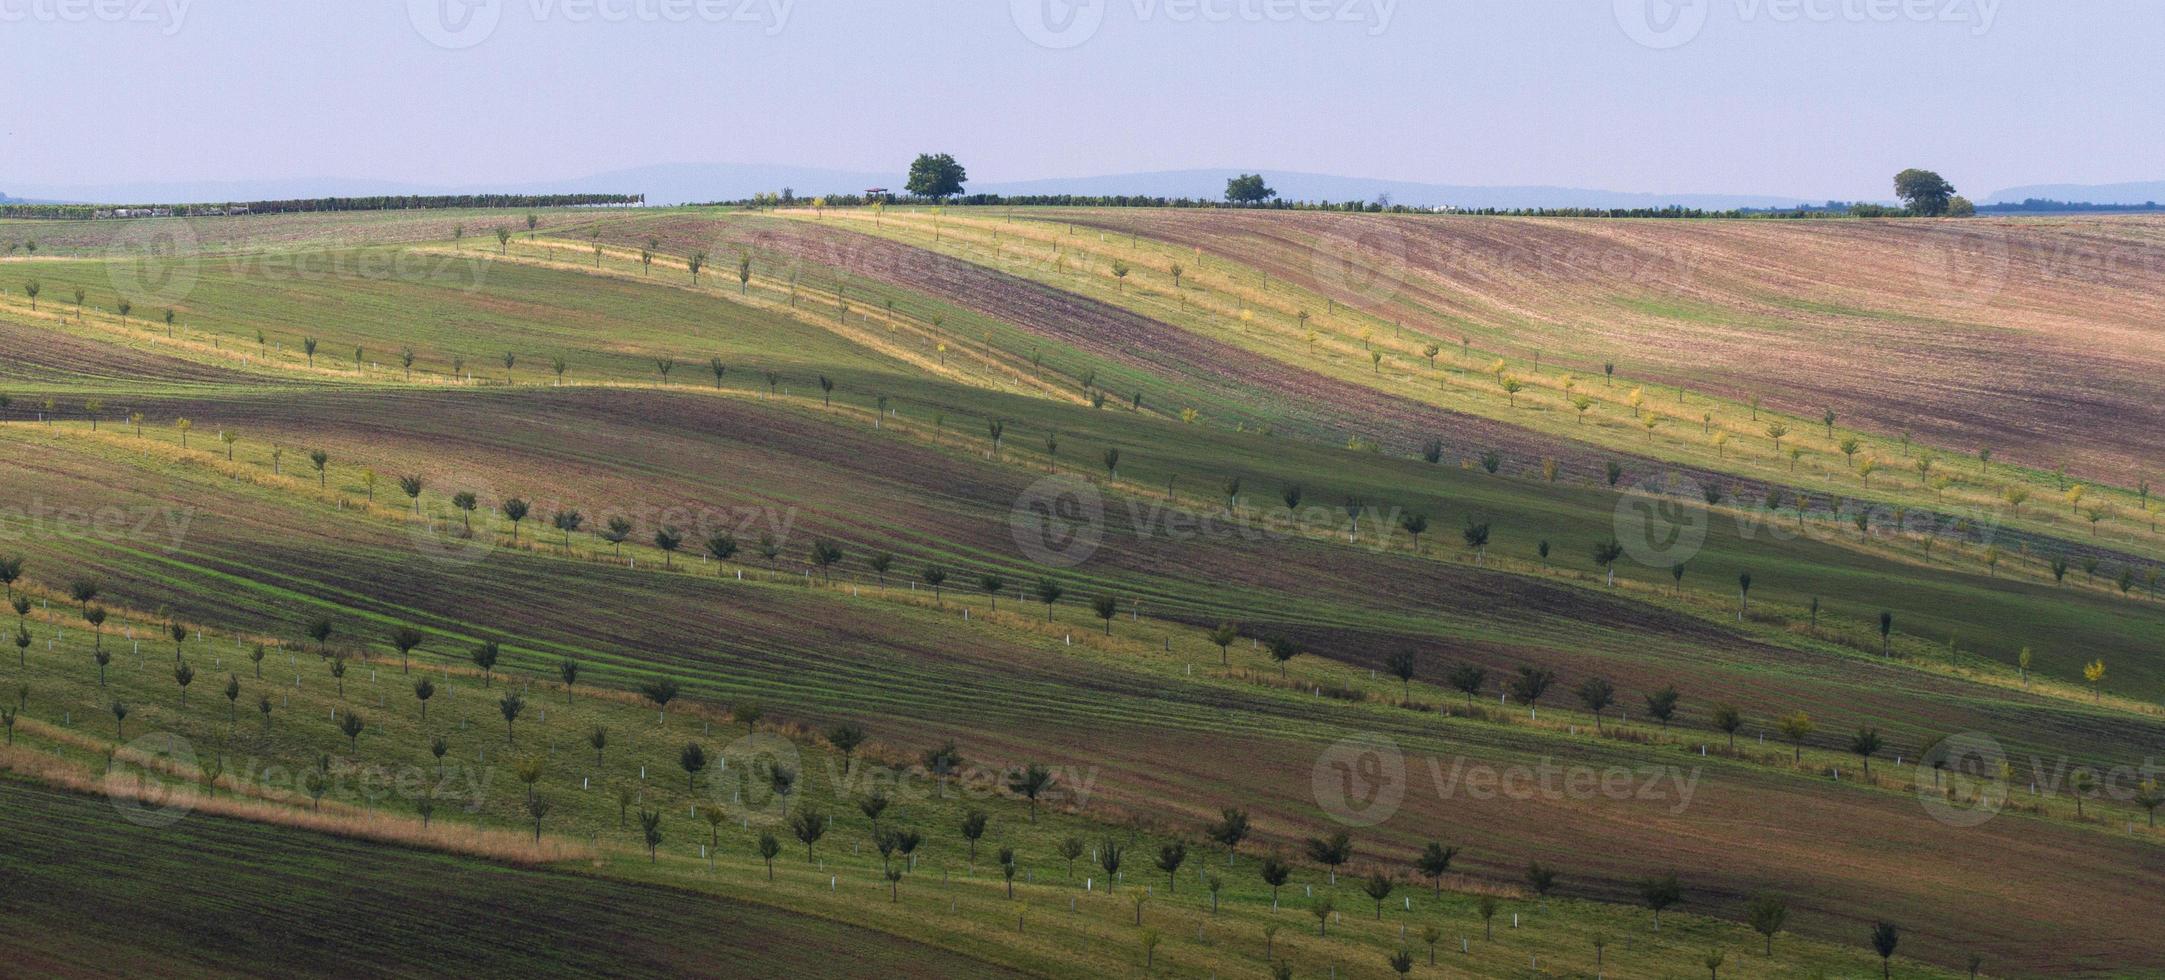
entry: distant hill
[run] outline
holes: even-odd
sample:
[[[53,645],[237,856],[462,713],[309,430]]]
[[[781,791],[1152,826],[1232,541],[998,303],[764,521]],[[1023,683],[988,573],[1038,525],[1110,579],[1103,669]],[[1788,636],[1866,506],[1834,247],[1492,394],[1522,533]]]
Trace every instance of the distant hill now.
[[[1997,191],[1984,200],[1982,204],[2015,204],[2031,199],[2078,203],[2136,205],[2165,201],[2165,180],[2123,183],[2087,185],[2075,184],[2051,184],[2016,187]]]
[[[1393,203],[1417,207],[1504,208],[1658,208],[1672,205],[1706,209],[1793,207],[1814,198],[1742,194],[1693,193],[1669,194],[1548,186],[1474,186],[1264,170],[1265,180],[1287,200],[1370,201],[1387,194]],[[1135,195],[1216,199],[1222,197],[1227,179],[1242,171],[1238,168],[1184,170],[1005,182],[974,182],[969,190],[982,193],[1023,194]]]
[[[788,187],[803,197],[884,187],[899,191],[906,178],[901,168],[886,173],[779,165],[685,163],[644,166],[571,178],[462,185],[443,185],[361,178],[307,178],[35,186],[22,190],[40,201],[89,202],[200,202],[352,196],[465,194],[642,193],[656,205],[739,199]],[[1673,205],[1706,209],[1792,207],[1815,198],[1741,194],[1669,194],[1547,186],[1488,187],[1265,170],[1264,177],[1287,200],[1371,201],[1386,194],[1396,204],[1421,207],[1500,208],[1655,208]],[[1226,182],[1240,167],[1007,181],[972,180],[969,191],[1010,195],[1069,194],[1097,196],[1123,195],[1219,199]]]

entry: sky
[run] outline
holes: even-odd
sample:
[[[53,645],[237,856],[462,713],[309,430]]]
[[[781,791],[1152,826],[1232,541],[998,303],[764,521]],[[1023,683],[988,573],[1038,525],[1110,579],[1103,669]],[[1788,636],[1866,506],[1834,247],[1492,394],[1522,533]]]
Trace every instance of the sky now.
[[[2164,3],[2144,0],[598,0],[0,0],[0,57],[11,91],[0,103],[0,186],[338,176],[449,184],[565,178],[656,163],[731,162],[900,171],[917,151],[953,152],[980,182],[1203,167],[1246,167],[1458,184],[1549,184],[1631,191],[1769,193],[1808,199],[1886,197],[1897,169],[1928,166],[1977,196],[2014,184],[2165,180]]]

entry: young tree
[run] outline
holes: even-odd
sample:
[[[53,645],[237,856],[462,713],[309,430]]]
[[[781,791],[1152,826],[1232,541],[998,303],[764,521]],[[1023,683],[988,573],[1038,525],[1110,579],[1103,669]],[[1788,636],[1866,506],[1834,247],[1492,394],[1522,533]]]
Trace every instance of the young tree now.
[[[1665,733],[1677,710],[1680,694],[1673,684],[1664,687],[1645,696],[1648,714],[1660,723]]]
[[[1041,577],[1038,581],[1034,590],[1038,599],[1045,606],[1047,622],[1051,622],[1053,617],[1053,608],[1064,593],[1063,587],[1055,580],[1049,577]]]
[[[780,854],[781,846],[779,840],[770,832],[762,832],[757,845],[757,850],[766,865],[767,875],[769,882],[774,881],[773,862],[774,858]]]
[[[1414,862],[1415,869],[1423,876],[1431,879],[1434,892],[1440,898],[1441,879],[1449,872],[1452,863],[1459,851],[1458,847],[1448,847],[1437,842],[1429,842]]]
[[[656,548],[663,551],[665,558],[665,570],[673,570],[673,555],[681,546],[684,539],[684,532],[673,526],[665,525],[655,531],[653,542]]]
[[[558,510],[552,517],[552,525],[562,534],[562,545],[568,554],[570,551],[569,536],[583,526],[584,518],[580,512],[574,509]]]
[[[419,630],[411,626],[401,626],[393,630],[388,637],[390,643],[400,653],[402,660],[402,673],[410,673],[410,653],[424,643],[425,637]]]
[[[844,754],[845,760],[844,773],[850,770],[854,752],[867,738],[863,729],[853,723],[844,722],[828,730],[825,736],[830,745]]]
[[[522,698],[515,692],[507,692],[499,699],[499,710],[507,725],[507,744],[515,741],[514,723],[523,711],[524,703]]]
[[[1490,524],[1486,522],[1477,522],[1470,514],[1462,531],[1462,537],[1468,547],[1476,552],[1476,565],[1482,564],[1485,558],[1485,548],[1490,538]]]
[[[612,546],[614,557],[621,558],[621,546],[629,537],[633,529],[632,521],[618,514],[608,519],[603,530],[597,535]]]
[[[1208,636],[1211,643],[1220,647],[1221,651],[1221,666],[1229,665],[1229,648],[1231,643],[1238,638],[1239,629],[1238,625],[1230,622],[1221,622]]]
[[[348,710],[341,716],[339,724],[340,731],[349,738],[349,750],[357,752],[357,738],[365,729],[365,722],[359,714]]]
[[[430,679],[423,677],[414,682],[413,690],[419,704],[421,720],[425,726],[426,720],[428,703],[435,693],[435,686]]]
[[[1466,695],[1466,707],[1471,707],[1475,697],[1479,697],[1483,685],[1487,679],[1487,672],[1473,664],[1461,664],[1452,667],[1448,679],[1453,689]]]
[[[1280,666],[1281,678],[1287,676],[1287,664],[1304,652],[1302,645],[1291,638],[1282,636],[1272,640],[1269,648],[1270,658]]]
[[[1337,869],[1352,859],[1352,846],[1349,834],[1341,831],[1324,838],[1308,838],[1305,842],[1307,854],[1313,860],[1328,867],[1330,884],[1335,885],[1335,874]]]
[[[1492,926],[1493,920],[1500,908],[1500,903],[1494,896],[1485,894],[1477,897],[1475,903],[1475,911],[1484,924],[1484,941],[1493,941]]]
[[[1614,703],[1614,688],[1612,683],[1605,678],[1599,677],[1592,677],[1581,683],[1577,691],[1578,697],[1597,722],[1597,734],[1603,730],[1603,720],[1601,712],[1607,707]]]
[[[581,671],[581,663],[574,658],[565,658],[559,662],[558,668],[560,680],[563,685],[566,696],[567,707],[572,703],[572,692]]]
[[[1155,862],[1157,868],[1168,874],[1168,891],[1171,895],[1176,889],[1177,873],[1187,856],[1186,846],[1182,841],[1174,840],[1160,846]]]
[[[1866,778],[1870,777],[1870,759],[1882,746],[1883,742],[1876,728],[1862,727],[1853,736],[1850,742],[1850,751],[1860,756]]]
[[[1741,728],[1743,721],[1741,713],[1734,705],[1720,704],[1713,709],[1711,717],[1712,723],[1716,729],[1725,733],[1728,737],[1729,750],[1734,750],[1736,732]]]
[[[500,652],[499,640],[486,639],[475,646],[470,652],[470,659],[483,674],[485,688],[490,686],[493,669],[499,660]]]
[[[658,722],[666,720],[666,706],[678,696],[678,684],[671,679],[663,678],[643,683],[639,689],[646,700],[656,705],[658,712]]]
[[[814,847],[826,832],[827,819],[822,811],[811,807],[805,807],[792,814],[789,820],[789,827],[798,840],[807,846],[807,860],[810,864],[814,859]]]
[[[1417,513],[1406,513],[1401,516],[1400,521],[1401,527],[1408,532],[1413,541],[1416,552],[1421,553],[1420,536],[1428,529],[1429,523],[1426,515]]]
[[[1221,819],[1205,828],[1206,837],[1226,848],[1227,864],[1231,865],[1238,846],[1250,833],[1249,819],[1246,811],[1236,808],[1226,808],[1221,811]]]
[[[502,501],[499,507],[500,513],[513,524],[512,543],[517,544],[521,522],[528,516],[531,507],[525,500],[515,497],[510,497]]]
[[[1559,875],[1554,869],[1546,866],[1537,861],[1532,861],[1526,871],[1527,882],[1536,893],[1541,905],[1545,909],[1547,896],[1553,891],[1558,881]]]
[[[1093,610],[1098,617],[1104,621],[1104,629],[1105,635],[1110,636],[1111,623],[1117,614],[1117,601],[1115,597],[1108,595],[1100,595],[1093,600]]]
[[[1386,656],[1385,666],[1390,675],[1400,680],[1402,684],[1402,702],[1410,702],[1410,682],[1416,674],[1417,658],[1412,650],[1397,650]]]
[[[191,666],[183,662],[176,665],[174,672],[174,677],[180,689],[180,705],[184,710],[186,706],[186,693],[194,678],[195,672]]]
[[[1771,895],[1761,895],[1752,899],[1746,910],[1746,920],[1750,927],[1765,938],[1765,955],[1770,956],[1772,940],[1785,924],[1788,912],[1787,904],[1779,898]]]
[[[1382,904],[1386,901],[1395,888],[1396,882],[1390,875],[1382,872],[1374,872],[1363,883],[1363,892],[1374,901],[1376,921],[1380,921]]]
[[[649,851],[651,863],[658,861],[658,846],[663,840],[661,829],[661,813],[657,810],[642,809],[639,817],[643,840]]]
[[[1518,674],[1511,682],[1511,695],[1528,705],[1530,711],[1537,711],[1538,701],[1554,682],[1555,676],[1549,669],[1523,664],[1518,670]]]
[[[1681,888],[1676,874],[1672,872],[1663,876],[1643,879],[1639,884],[1640,899],[1653,912],[1653,931],[1660,932],[1660,913],[1681,901]]]
[[[1899,929],[1895,924],[1880,922],[1874,926],[1871,938],[1872,946],[1882,960],[1883,972],[1883,980],[1891,975],[1891,958],[1899,943]]]
[[[988,827],[989,819],[983,811],[972,809],[964,815],[958,828],[960,834],[968,844],[968,860],[974,864],[977,845]]]
[[[679,760],[680,767],[687,773],[687,793],[695,791],[696,776],[706,768],[708,760],[705,750],[697,742],[687,742],[680,751]]]
[[[1614,580],[1614,564],[1623,557],[1623,548],[1617,540],[1611,539],[1607,541],[1597,542],[1593,547],[1591,555],[1595,564],[1604,570],[1606,584],[1613,588]]]
[[[1784,737],[1793,743],[1793,763],[1801,764],[1801,744],[1814,730],[1816,726],[1807,714],[1801,710],[1785,716],[1777,720],[1777,728]]]
[[[1035,823],[1039,798],[1053,786],[1055,778],[1045,766],[1031,763],[1010,776],[1008,787],[1011,791],[1026,798],[1028,802],[1028,813],[1030,822]]]

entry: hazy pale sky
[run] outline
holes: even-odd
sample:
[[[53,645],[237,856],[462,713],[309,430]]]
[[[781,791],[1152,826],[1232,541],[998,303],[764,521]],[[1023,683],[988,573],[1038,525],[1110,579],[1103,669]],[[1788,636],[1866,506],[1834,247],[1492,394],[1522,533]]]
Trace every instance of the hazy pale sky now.
[[[1559,184],[1627,190],[1885,198],[1891,173],[1910,165],[1938,168],[1968,194],[2024,183],[2165,179],[2164,3],[2146,0],[819,0],[0,0],[0,56],[11,92],[0,104],[0,192],[18,184],[335,176],[461,184],[566,177],[657,162],[736,162],[899,170],[917,150],[954,152],[980,181],[1198,167],[1257,167],[1463,184]]]

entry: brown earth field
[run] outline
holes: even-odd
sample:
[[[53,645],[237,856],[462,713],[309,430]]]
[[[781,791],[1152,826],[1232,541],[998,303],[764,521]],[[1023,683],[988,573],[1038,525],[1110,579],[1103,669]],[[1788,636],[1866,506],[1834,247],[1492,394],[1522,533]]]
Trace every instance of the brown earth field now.
[[[850,574],[864,578],[863,556],[882,550],[898,555],[897,581],[934,562],[951,569],[955,595],[977,601],[976,572],[1003,574],[1012,597],[1043,571],[1017,549],[1008,515],[1043,473],[925,446],[776,401],[643,391],[533,388],[525,392],[331,392],[164,404],[163,410],[239,424],[261,458],[263,440],[327,450],[344,493],[361,497],[360,465],[385,473],[377,493],[402,505],[389,473],[422,476],[433,512],[453,488],[476,491],[486,512],[505,495],[534,504],[523,531],[528,545],[558,550],[548,514],[577,508],[588,520],[578,551],[604,548],[590,533],[613,514],[634,521],[633,553],[649,564],[661,556],[642,545],[662,522],[679,527],[689,539],[681,563],[695,563],[708,534],[732,533],[743,547],[739,563],[763,566],[751,547],[762,533],[779,538],[781,569],[798,575],[810,541],[828,537],[844,544]],[[1379,668],[1389,652],[1411,647],[1438,664],[1467,660],[1502,675],[1528,662],[1556,668],[1565,689],[1598,672],[1637,692],[1675,682],[1693,689],[1684,717],[1701,723],[1710,704],[1730,700],[1763,716],[1804,708],[1821,721],[1824,743],[1836,746],[1855,725],[1874,724],[1908,744],[1956,731],[1990,730],[2020,749],[2084,755],[2104,763],[2158,733],[2148,722],[1884,664],[1812,643],[1771,644],[1723,625],[1539,575],[1490,573],[1392,550],[1224,531],[1190,536],[1169,531],[1151,501],[1116,496],[1106,507],[1103,546],[1087,564],[1061,573],[1074,606],[1104,592],[1145,598],[1151,614],[1205,629],[1226,618],[1305,640],[1319,655],[1363,669]],[[1823,579],[1803,587],[1766,580],[1760,594],[1826,594],[1831,607],[1889,601],[1906,616],[1979,603],[1976,576],[1905,569],[1900,580],[1839,567],[1855,558],[1829,543],[1725,540],[1717,533],[1700,574],[1721,582],[1724,566],[1776,548]],[[459,549],[460,542],[392,529],[352,543],[389,563],[314,570],[304,547],[278,572],[317,580],[321,595],[364,608],[372,580],[457,574],[458,565],[412,560]],[[249,562],[308,540],[309,521],[286,506],[229,508],[214,489],[201,487],[162,495],[209,512],[190,531],[190,549],[217,535]],[[1988,595],[2027,599],[2007,615],[2048,636],[2058,615],[2073,629],[2127,603],[2085,593],[2067,597],[2001,580]],[[2039,664],[2105,654],[2139,680],[2162,627],[2153,611],[2140,607],[2079,649],[2046,654]],[[64,488],[87,459],[28,456],[4,499],[80,500]],[[1495,480],[1444,469],[1434,490],[1393,489],[1405,505],[1443,510],[1492,490]],[[1495,549],[1544,529],[1565,541],[1599,534],[1566,506],[1602,492],[1553,487],[1556,524],[1499,528]],[[623,626],[657,652],[701,644],[701,635],[630,617]],[[1418,464],[1376,460],[1372,472],[1347,474],[1357,491],[1380,494]],[[489,621],[454,591],[431,601],[435,617],[481,625]],[[607,649],[613,632],[577,629],[566,642]],[[293,632],[306,615],[281,609],[259,625]],[[123,581],[132,570],[89,554],[81,559]],[[116,486],[159,486],[124,470],[109,471]],[[510,618],[523,603],[509,595],[488,613]],[[193,601],[183,588],[155,599],[186,609]],[[286,454],[288,473],[307,466],[298,450]],[[214,605],[200,611],[208,620],[233,618]]]
[[[2147,217],[1982,218],[1962,221],[1643,221],[1114,209],[1058,213],[1056,219],[1139,234],[1235,259],[1372,313],[1523,357],[1544,349],[1552,362],[1588,372],[1613,359],[1625,373],[1741,399],[1762,393],[1771,407],[1810,416],[1831,405],[1848,422],[1961,450],[1992,446],[2005,459],[2127,485],[2151,475],[2165,443],[2165,378],[2155,370],[2165,345],[2165,221]]]
[[[143,976],[742,976],[748,973],[833,978],[874,974],[897,977],[1010,976],[1012,972],[888,934],[662,886],[630,883],[560,871],[529,870],[199,814],[177,827],[144,827],[118,819],[106,800],[0,781],[0,825],[9,845],[0,851],[0,938],[10,975],[56,977]]]
[[[2165,969],[2165,950],[2146,938],[2148,893],[2165,863],[2155,846],[2098,829],[2009,815],[1968,830],[1938,824],[1910,796],[1689,752],[1689,745],[1612,742],[1184,677],[1179,665],[1199,653],[1191,636],[1174,655],[1079,656],[1054,639],[1000,623],[958,626],[952,597],[945,612],[851,599],[837,592],[571,561],[504,547],[470,563],[420,560],[408,529],[313,502],[294,489],[239,483],[193,464],[142,464],[109,443],[88,454],[61,437],[42,443],[0,482],[0,494],[135,504],[151,498],[202,507],[180,547],[59,539],[30,542],[32,569],[68,560],[105,573],[117,600],[291,635],[304,618],[334,606],[356,635],[415,621],[455,651],[482,634],[504,635],[516,669],[576,652],[615,682],[660,668],[684,678],[696,699],[756,697],[790,720],[864,719],[879,738],[903,747],[956,736],[969,757],[1099,767],[1097,808],[1190,827],[1215,805],[1253,805],[1267,838],[1282,842],[1323,827],[1311,786],[1324,745],[1365,731],[1390,738],[1409,754],[1409,795],[1396,818],[1357,835],[1363,860],[1402,860],[1420,840],[1442,837],[1467,846],[1471,870],[1510,881],[1529,857],[1568,867],[1567,891],[1626,898],[1632,878],[1677,868],[1696,908],[1733,913],[1745,893],[1764,888],[1795,896],[1801,932],[1844,938],[1875,916],[1900,917],[1928,956],[1946,961],[1979,947],[2015,969],[2106,962],[2125,969]],[[360,405],[287,398],[227,408],[259,430],[296,426],[331,448],[381,438],[372,463],[391,473],[457,456],[457,475],[524,483],[583,506],[617,480],[655,484],[622,499],[758,500],[763,485],[837,489],[833,498],[807,493],[804,521],[872,544],[890,524],[945,545],[940,556],[982,562],[997,552],[1008,500],[1033,475],[891,442],[777,405],[678,395],[608,410],[585,401],[625,392],[517,392],[525,402],[460,411],[461,393],[427,393],[428,402],[389,400],[373,420]],[[1412,643],[1441,655],[1496,655],[1495,667],[1551,656],[1571,684],[1584,658],[1603,657],[1629,692],[1683,676],[1694,706],[1710,687],[1752,695],[1786,684],[1836,731],[1859,715],[1841,708],[1883,698],[1890,732],[1918,727],[2079,724],[2082,712],[1836,657],[1812,661],[1687,620],[1516,576],[1465,577],[1400,556],[1363,556],[1320,543],[1166,545],[1119,535],[1079,578],[1160,586],[1134,568],[1177,560],[1179,578],[1251,589],[1317,623],[1318,653],[1357,662],[1392,643]],[[1427,765],[1534,766],[1550,756],[1593,767],[1705,766],[1693,800],[1516,798],[1436,789]],[[887,480],[888,500],[857,518],[851,493],[874,497]],[[1458,642],[1482,615],[1489,646]],[[1337,584],[1314,597],[1285,586],[1301,580]],[[1208,588],[1185,599],[1195,611],[1211,608]]]
[[[1556,460],[1568,473],[1591,474],[1613,459],[1635,474],[1674,473],[1702,483],[1728,486],[1733,497],[1763,496],[1766,486],[1721,473],[1594,447],[1499,421],[1426,405],[1228,345],[1132,312],[934,252],[836,227],[739,215],[724,218],[682,213],[656,216],[614,216],[597,227],[603,239],[628,247],[656,240],[666,249],[748,251],[773,275],[803,274],[809,284],[843,274],[861,296],[870,284],[886,285],[902,297],[901,308],[960,310],[1013,328],[1066,354],[1047,363],[1116,370],[1157,414],[1172,416],[1166,406],[1200,406],[1214,419],[1262,427],[1327,445],[1342,445],[1352,436],[1374,439],[1388,452],[1411,456],[1432,440],[1441,444],[1446,459],[1466,461],[1490,451],[1503,452],[1502,470],[1524,475],[1538,472],[1542,460]],[[1993,537],[2002,548],[2098,558],[2109,563],[2140,562],[2108,545],[1998,527]],[[1878,504],[1807,493],[1811,506],[1832,511]],[[1939,514],[1934,523],[1946,526],[1953,518]],[[1925,509],[1910,511],[1923,521]]]

